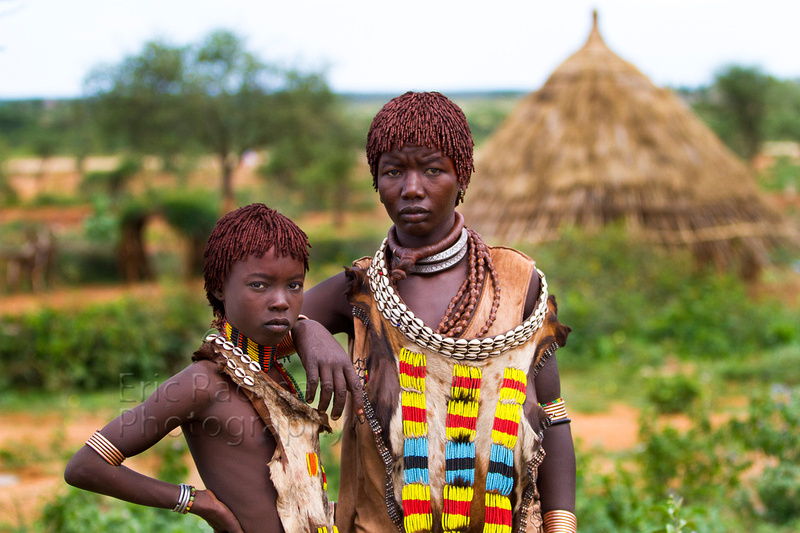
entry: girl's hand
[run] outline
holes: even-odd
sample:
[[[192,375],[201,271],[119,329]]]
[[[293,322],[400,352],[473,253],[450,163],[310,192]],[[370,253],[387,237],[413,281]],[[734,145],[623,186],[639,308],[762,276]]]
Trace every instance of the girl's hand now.
[[[195,501],[190,512],[199,516],[205,520],[213,529],[215,533],[244,533],[236,517],[226,505],[217,499],[215,495],[209,490],[198,490],[195,496]]]

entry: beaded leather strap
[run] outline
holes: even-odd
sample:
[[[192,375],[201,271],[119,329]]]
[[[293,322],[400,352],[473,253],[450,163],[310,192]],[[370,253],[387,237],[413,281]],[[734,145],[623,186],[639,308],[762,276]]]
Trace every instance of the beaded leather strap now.
[[[98,430],[84,443],[96,452],[107,462],[113,466],[120,466],[126,457],[104,436]]]

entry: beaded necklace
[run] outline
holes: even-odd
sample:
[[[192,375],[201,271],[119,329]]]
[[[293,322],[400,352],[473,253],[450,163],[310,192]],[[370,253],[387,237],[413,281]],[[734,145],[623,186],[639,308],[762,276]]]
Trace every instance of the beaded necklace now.
[[[368,268],[368,280],[378,309],[385,319],[389,321],[410,340],[422,348],[435,351],[442,355],[456,359],[474,360],[500,356],[508,350],[521,345],[528,341],[543,323],[548,310],[547,285],[544,274],[537,269],[541,282],[540,302],[533,314],[517,327],[502,334],[491,337],[467,339],[445,336],[434,331],[426,325],[403,303],[390,279],[390,273],[386,263],[386,254],[387,238],[383,242]]]
[[[526,398],[527,376],[524,371],[508,366],[504,371],[504,375],[492,430],[492,445],[490,451],[490,460],[486,480],[484,533],[498,533],[511,531],[512,521],[512,511],[509,496],[513,487],[513,451],[516,445],[522,408]]]
[[[402,421],[404,437],[404,462],[402,495],[404,516],[404,528],[407,533],[431,531],[432,525],[431,496],[429,482],[428,459],[427,418],[425,395],[426,360],[424,353],[415,352],[402,348],[399,357],[399,379],[402,390],[401,395]]]
[[[304,401],[304,397],[296,380],[277,359],[278,346],[267,346],[261,345],[243,335],[225,320],[221,332],[225,340],[231,345],[229,349],[241,358],[242,362],[249,365],[251,369],[257,372],[262,371],[266,374],[274,366],[287,385],[290,392]]]
[[[466,530],[470,525],[470,508],[474,493],[475,465],[475,441],[482,373],[481,368],[457,362],[454,366],[445,426],[445,484],[443,490],[442,528],[445,532]],[[407,533],[426,532],[432,529],[430,478],[428,465],[427,412],[425,398],[426,354],[402,348],[399,355],[399,377],[401,388],[401,404],[404,441],[403,477],[404,485],[402,491],[404,518],[404,528]],[[511,367],[505,367],[492,429],[492,442],[485,486],[485,512],[484,533],[503,533],[511,530],[513,517],[510,496],[514,481],[514,450],[516,446],[522,409],[526,399],[527,376],[524,371]]]
[[[223,325],[226,338],[236,346],[241,349],[253,359],[259,362],[264,372],[269,372],[275,360],[276,362],[277,346],[267,346],[261,345],[246,337],[229,323],[226,319]]]
[[[480,368],[461,364],[454,364],[450,398],[447,405],[445,457],[445,479],[442,524],[445,531],[454,531],[468,528],[470,524],[470,505],[474,494],[475,448],[475,439],[482,372]]]

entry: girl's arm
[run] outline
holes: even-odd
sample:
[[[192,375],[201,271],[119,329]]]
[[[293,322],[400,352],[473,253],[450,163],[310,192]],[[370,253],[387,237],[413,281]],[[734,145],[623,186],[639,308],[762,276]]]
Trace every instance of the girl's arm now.
[[[211,362],[199,362],[191,365],[165,382],[144,402],[116,418],[99,431],[102,437],[93,437],[92,441],[113,461],[114,456],[131,457],[149,449],[174,429],[196,417],[200,417],[213,399],[209,392],[200,390],[195,386],[197,377],[205,373],[204,379],[218,375]],[[166,509],[175,509],[181,495],[181,487],[143,475],[123,465],[115,466],[89,445],[85,445],[75,453],[66,466],[64,477],[66,482],[76,487],[142,505]],[[197,490],[190,512],[203,518],[216,530],[235,532],[242,531],[233,513],[208,490]]]

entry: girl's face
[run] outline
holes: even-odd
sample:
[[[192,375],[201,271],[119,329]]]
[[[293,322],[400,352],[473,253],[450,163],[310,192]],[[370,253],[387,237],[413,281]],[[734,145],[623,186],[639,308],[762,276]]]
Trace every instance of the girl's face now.
[[[382,153],[378,163],[378,191],[388,215],[395,224],[399,239],[406,238],[405,246],[418,246],[437,241],[445,237],[452,228],[455,218],[454,211],[459,191],[459,184],[452,160],[441,153],[439,149],[412,145],[406,145],[402,148]]]
[[[289,256],[278,255],[272,247],[261,258],[251,254],[246,260],[235,262],[221,289],[215,292],[214,296],[224,303],[225,319],[245,336],[262,345],[269,346],[277,345],[296,323],[303,301],[303,287],[305,276],[304,263]]]

